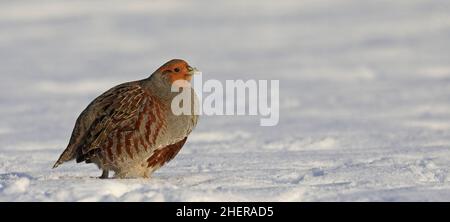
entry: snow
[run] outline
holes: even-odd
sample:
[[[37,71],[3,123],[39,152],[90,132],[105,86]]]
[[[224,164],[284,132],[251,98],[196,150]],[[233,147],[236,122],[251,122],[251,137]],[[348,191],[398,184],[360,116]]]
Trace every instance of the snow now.
[[[91,1],[81,2],[44,0],[40,1],[0,1],[0,201],[450,201],[450,28],[450,2],[445,0],[358,1],[350,0],[263,1],[259,0],[210,2],[205,0],[191,1]],[[99,180],[100,171],[93,165],[67,163],[52,171],[51,166],[66,146],[76,118],[91,100],[107,89],[122,82],[144,78],[170,58],[184,58],[202,71],[203,80],[252,79],[280,79],[280,123],[273,127],[259,127],[259,116],[202,116],[198,126],[178,156],[149,179]]]

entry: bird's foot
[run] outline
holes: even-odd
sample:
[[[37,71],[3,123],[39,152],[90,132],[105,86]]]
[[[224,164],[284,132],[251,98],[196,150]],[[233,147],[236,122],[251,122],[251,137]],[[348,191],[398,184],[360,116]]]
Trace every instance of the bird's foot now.
[[[103,170],[102,175],[98,178],[103,179],[108,179],[109,173],[109,171],[107,170]]]

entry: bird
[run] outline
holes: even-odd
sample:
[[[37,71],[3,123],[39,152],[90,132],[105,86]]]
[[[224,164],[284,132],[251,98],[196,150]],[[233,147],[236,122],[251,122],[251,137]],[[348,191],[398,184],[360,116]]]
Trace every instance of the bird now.
[[[114,171],[114,178],[149,178],[152,173],[174,158],[186,142],[189,135],[197,125],[199,115],[193,112],[188,114],[175,115],[171,108],[171,101],[184,90],[190,89],[193,100],[191,101],[193,109],[198,108],[198,98],[193,89],[188,87],[194,74],[201,73],[197,69],[192,67],[185,61],[181,59],[172,59],[161,66],[147,78],[120,84],[108,90],[93,100],[81,113],[75,123],[68,145],[53,166],[55,168],[64,163],[75,159],[77,163],[83,162],[96,164],[98,168],[102,170],[101,179],[109,178],[109,172]],[[183,88],[177,92],[171,91],[172,85]],[[186,84],[176,84],[181,82]]]

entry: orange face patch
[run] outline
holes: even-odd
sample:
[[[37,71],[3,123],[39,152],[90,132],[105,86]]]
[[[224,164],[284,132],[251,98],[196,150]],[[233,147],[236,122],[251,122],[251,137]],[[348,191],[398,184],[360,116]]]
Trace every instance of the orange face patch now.
[[[189,86],[191,84],[189,83],[192,79],[192,76],[190,72],[192,69],[188,64],[188,63],[183,60],[177,59],[173,59],[162,66],[156,71],[162,72],[169,77],[169,80],[171,84],[176,84],[176,86],[185,87]]]
[[[170,78],[170,79],[172,83],[178,80],[182,80],[191,81],[192,77],[192,76],[188,74],[188,73],[183,70],[183,71],[172,73],[169,74]]]
[[[169,76],[171,83],[172,84],[178,87],[190,87],[190,82],[192,78],[192,77],[188,72],[187,68],[183,68],[185,69],[179,69],[179,71],[177,72],[173,72],[169,73]]]

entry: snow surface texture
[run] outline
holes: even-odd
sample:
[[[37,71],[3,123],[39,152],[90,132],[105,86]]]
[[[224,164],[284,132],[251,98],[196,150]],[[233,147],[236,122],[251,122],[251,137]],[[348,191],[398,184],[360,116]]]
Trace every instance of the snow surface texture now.
[[[222,1],[211,4],[207,1],[156,1],[136,2],[86,1],[0,1],[0,201],[450,201],[450,0],[362,1],[356,0],[260,1]],[[258,117],[202,116],[198,126],[178,156],[149,179],[117,180],[98,180],[100,173],[94,165],[67,163],[52,171],[51,166],[66,146],[76,118],[91,100],[107,89],[121,82],[145,78],[163,63],[172,58],[182,58],[203,70],[203,79],[280,79],[280,124],[275,127],[260,127]]]

